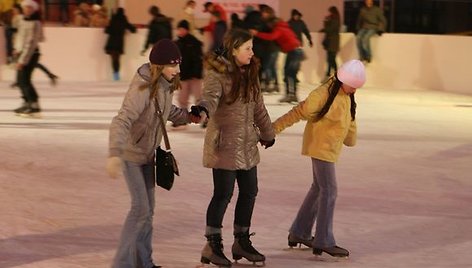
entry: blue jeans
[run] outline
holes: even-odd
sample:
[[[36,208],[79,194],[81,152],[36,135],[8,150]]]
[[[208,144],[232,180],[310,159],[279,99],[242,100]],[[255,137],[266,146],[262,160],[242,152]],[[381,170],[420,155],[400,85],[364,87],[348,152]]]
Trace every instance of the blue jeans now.
[[[377,33],[375,29],[360,29],[357,34],[356,39],[357,45],[359,52],[360,59],[370,61],[372,57],[372,54],[370,44],[370,38]]]
[[[148,268],[153,267],[152,256],[152,226],[155,203],[154,192],[155,194],[154,177],[154,164],[142,165],[131,162],[123,161],[123,172],[127,183],[131,198],[131,207],[123,227],[118,249],[113,264],[112,268]]]
[[[316,229],[313,243],[313,247],[320,248],[332,247],[336,245],[333,233],[333,218],[336,198],[337,196],[337,186],[335,172],[335,163],[328,162],[312,158],[313,172],[313,182],[304,200],[290,229],[290,233],[296,236],[307,240],[311,239],[313,227],[316,219]]]

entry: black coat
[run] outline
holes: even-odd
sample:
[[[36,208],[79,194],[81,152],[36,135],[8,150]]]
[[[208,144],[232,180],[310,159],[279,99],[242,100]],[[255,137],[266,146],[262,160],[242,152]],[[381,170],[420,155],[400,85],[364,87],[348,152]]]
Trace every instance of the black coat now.
[[[118,12],[113,15],[108,26],[105,29],[105,33],[109,35],[105,46],[105,50],[107,54],[112,54],[113,52],[121,54],[125,53],[124,52],[124,39],[125,31],[128,30],[133,33],[137,32],[136,31],[136,27],[129,23],[126,16],[122,12]]]
[[[187,80],[194,78],[201,79],[202,77],[203,59],[202,42],[190,34],[185,35],[187,36],[180,37],[175,41],[181,52],[182,56],[182,62],[180,66],[180,77],[182,81]]]
[[[153,46],[156,42],[164,38],[172,40],[172,26],[171,24],[172,18],[169,18],[161,14],[159,14],[152,20],[151,20],[148,26],[149,31],[148,32],[146,41],[144,45],[144,50],[146,50],[149,46]]]

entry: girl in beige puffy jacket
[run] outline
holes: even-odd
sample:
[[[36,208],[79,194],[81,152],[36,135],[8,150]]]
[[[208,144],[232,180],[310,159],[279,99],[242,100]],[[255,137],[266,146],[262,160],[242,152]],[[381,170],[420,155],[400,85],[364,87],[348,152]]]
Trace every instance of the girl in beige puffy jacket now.
[[[204,91],[202,99],[197,105],[192,107],[192,114],[197,115],[205,112],[209,118],[204,145],[203,163],[205,167],[212,168],[214,188],[212,199],[207,210],[205,235],[208,241],[203,250],[201,258],[202,263],[211,263],[228,268],[231,264],[224,254],[221,239],[223,218],[233,193],[235,180],[237,181],[239,190],[238,198],[235,209],[234,224],[234,233],[235,239],[232,249],[232,255],[235,260],[243,258],[253,262],[265,262],[265,256],[261,254],[251,245],[249,229],[258,188],[257,183],[257,165],[260,160],[257,146],[259,142],[267,148],[273,145],[275,136],[268,113],[264,104],[259,84],[258,73],[259,64],[253,56],[252,45],[252,37],[249,32],[241,30],[232,30],[225,36],[224,47],[210,54],[206,61],[206,75],[204,79]]]

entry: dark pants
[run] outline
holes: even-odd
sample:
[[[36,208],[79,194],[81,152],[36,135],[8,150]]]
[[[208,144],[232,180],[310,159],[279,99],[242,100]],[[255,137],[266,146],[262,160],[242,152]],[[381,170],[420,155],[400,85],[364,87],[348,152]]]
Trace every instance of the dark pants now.
[[[333,69],[335,74],[337,71],[336,56],[336,52],[332,51],[327,51],[327,62],[328,66],[326,76],[330,76],[331,73],[331,69]]]
[[[234,224],[243,227],[247,227],[251,226],[251,220],[256,197],[258,192],[257,179],[257,167],[254,167],[249,170],[233,170],[213,169],[213,174],[214,190],[212,199],[208,207],[206,219],[208,226],[216,228],[223,228],[222,224],[225,212],[233,194],[235,179],[238,183],[239,193],[235,209]]]
[[[116,73],[118,73],[120,69],[120,59],[121,53],[116,51],[112,51],[111,53],[110,51],[110,56],[111,56],[113,72]]]
[[[301,61],[303,60],[304,54],[303,50],[301,48],[297,48],[287,53],[284,69],[286,88],[286,90],[287,94],[291,95],[295,95],[296,93],[296,87],[298,82],[297,77],[297,75],[300,69],[301,65]]]
[[[18,71],[17,75],[18,81],[18,85],[21,90],[23,99],[28,103],[37,102],[38,98],[37,92],[33,85],[31,81],[32,74],[39,61],[40,56],[39,52],[35,52],[32,56],[29,62],[25,65]]]

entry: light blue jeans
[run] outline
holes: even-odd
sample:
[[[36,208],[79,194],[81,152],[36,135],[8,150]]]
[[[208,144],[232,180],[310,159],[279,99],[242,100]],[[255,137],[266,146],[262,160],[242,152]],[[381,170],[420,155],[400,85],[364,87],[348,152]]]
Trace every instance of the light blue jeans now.
[[[312,158],[313,174],[313,182],[304,200],[292,225],[289,232],[297,237],[308,240],[312,238],[312,230],[316,219],[316,229],[313,243],[313,247],[318,248],[323,248],[335,246],[336,244],[333,233],[333,218],[336,198],[337,196],[337,186],[335,172],[335,163],[328,162]]]
[[[142,165],[127,161],[123,161],[123,171],[128,187],[131,198],[131,207],[124,224],[118,248],[113,264],[112,268],[148,268],[153,267],[152,256],[152,226],[155,203],[154,192],[155,194],[154,177],[154,165]]]
[[[372,57],[372,55],[370,43],[370,38],[377,33],[377,31],[373,29],[360,29],[357,34],[356,39],[358,49],[360,58],[361,60],[365,60],[370,61]]]

